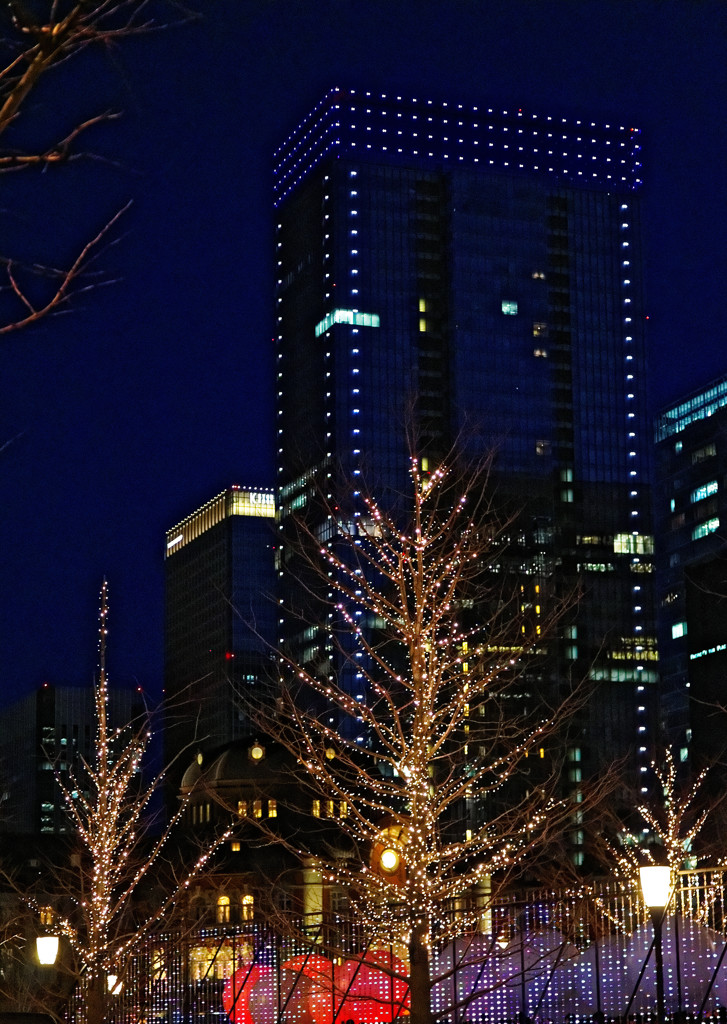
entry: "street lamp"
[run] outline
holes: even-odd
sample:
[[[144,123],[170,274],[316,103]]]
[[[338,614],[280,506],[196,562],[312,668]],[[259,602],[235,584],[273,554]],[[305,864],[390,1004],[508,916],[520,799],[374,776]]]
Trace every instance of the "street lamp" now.
[[[639,868],[643,898],[650,911],[654,928],[655,942],[657,997],[657,1024],[665,1024],[665,1010],[662,927],[665,914],[671,895],[671,870],[669,866],[650,865]]]

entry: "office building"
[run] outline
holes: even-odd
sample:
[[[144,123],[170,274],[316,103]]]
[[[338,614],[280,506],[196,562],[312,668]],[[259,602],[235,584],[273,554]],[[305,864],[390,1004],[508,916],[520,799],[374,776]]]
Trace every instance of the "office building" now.
[[[242,735],[249,724],[245,707],[247,699],[258,698],[269,676],[270,650],[268,644],[274,636],[275,619],[273,554],[275,511],[274,492],[263,489],[247,489],[234,486],[221,493],[167,532],[165,560],[166,605],[165,610],[165,680],[167,760],[178,764],[170,777],[176,781],[197,747],[206,751],[228,743]]]
[[[723,377],[675,402],[661,412],[656,423],[657,465],[656,516],[658,547],[658,586],[661,663],[665,727],[670,738],[682,748],[685,758],[689,749],[697,766],[724,762],[727,745],[724,728],[725,682],[727,675],[727,545],[724,538],[727,525],[727,377]]]
[[[639,130],[628,124],[546,115],[515,106],[506,110],[333,88],[290,135],[275,154],[278,479],[283,551],[288,515],[310,504],[315,478],[337,499],[340,480],[361,481],[379,498],[406,485],[407,417],[413,417],[422,456],[436,458],[454,443],[474,454],[497,447],[497,475],[502,492],[521,501],[524,510],[511,552],[520,563],[524,600],[531,601],[541,578],[555,579],[560,591],[581,587],[580,603],[554,647],[560,679],[588,675],[595,686],[574,772],[593,769],[623,754],[633,755],[637,787],[649,763],[657,678],[649,478],[640,225],[641,146]],[[284,622],[285,638],[301,653],[312,650],[310,631]]]
[[[0,716],[0,784],[2,799],[0,830],[7,833],[28,835],[74,831],[66,813],[64,799],[58,780],[68,782],[70,768],[78,769],[82,759],[93,763],[96,734],[95,692],[93,687],[59,686],[46,682],[36,691],[4,710]],[[112,727],[121,729],[139,719],[144,710],[143,701],[136,689],[109,687],[109,716]]]

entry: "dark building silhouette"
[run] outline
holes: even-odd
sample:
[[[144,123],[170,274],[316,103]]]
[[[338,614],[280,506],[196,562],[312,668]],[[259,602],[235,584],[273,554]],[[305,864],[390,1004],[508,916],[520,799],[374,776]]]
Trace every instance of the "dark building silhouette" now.
[[[93,687],[60,686],[44,683],[39,689],[4,710],[0,716],[0,784],[2,795],[0,814],[0,830],[10,833],[25,834],[72,832],[56,776],[67,781],[69,767],[79,769],[81,759],[93,763],[96,735],[95,692]],[[109,688],[109,718],[114,728],[122,729],[138,720],[144,711],[143,700],[137,690],[128,688]]]
[[[228,743],[246,732],[245,698],[255,692],[256,699],[269,677],[270,649],[268,645],[275,634],[276,609],[273,594],[275,582],[273,560],[275,501],[271,490],[230,487],[167,532],[165,569],[166,589],[165,632],[166,760],[181,758],[171,776],[175,781],[197,747],[205,750]]]
[[[727,752],[724,712],[727,674],[727,480],[727,377],[723,377],[669,405],[657,418],[656,431],[658,476],[656,512],[659,559],[660,644],[664,698],[665,732],[672,741],[680,743],[685,759],[690,748],[696,765],[724,763]]]
[[[523,599],[536,609],[544,580],[583,590],[579,606],[555,643],[556,677],[589,676],[595,688],[573,759],[572,779],[625,753],[634,756],[637,785],[649,762],[657,678],[649,477],[640,224],[641,145],[638,128],[542,114],[516,107],[503,110],[334,88],[310,113],[276,152],[278,470],[283,564],[287,560],[286,525],[292,513],[310,509],[316,485],[336,503],[351,480],[381,498],[406,488],[407,428],[413,421],[422,457],[435,460],[453,444],[475,455],[496,446],[499,489],[524,507],[511,547],[512,562],[520,574]],[[314,656],[311,629],[290,619],[283,636],[302,656]]]

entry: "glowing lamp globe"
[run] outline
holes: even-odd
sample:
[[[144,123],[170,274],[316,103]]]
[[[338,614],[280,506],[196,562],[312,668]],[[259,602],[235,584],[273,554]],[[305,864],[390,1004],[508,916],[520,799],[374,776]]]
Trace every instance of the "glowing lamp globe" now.
[[[398,871],[400,863],[400,856],[397,850],[392,847],[387,847],[382,852],[379,860],[381,869],[385,872],[391,874]]]
[[[669,866],[650,865],[639,868],[642,893],[644,901],[649,908],[659,908],[666,907],[669,901],[671,890],[671,870]]]
[[[59,944],[59,940],[58,936],[38,936],[36,939],[36,947],[38,958],[41,965],[50,966],[55,963],[58,952]]]

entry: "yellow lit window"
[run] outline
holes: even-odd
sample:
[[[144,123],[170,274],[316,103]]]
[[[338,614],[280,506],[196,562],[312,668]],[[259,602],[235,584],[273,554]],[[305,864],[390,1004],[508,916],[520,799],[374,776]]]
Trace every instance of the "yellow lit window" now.
[[[216,915],[217,923],[223,924],[230,922],[230,900],[228,896],[222,894],[217,901],[217,911]]]
[[[419,313],[423,313],[427,312],[427,304],[425,298],[419,298]]]
[[[472,831],[471,829],[467,829],[465,835],[466,841],[471,841],[472,837]]]
[[[248,813],[248,804],[246,800],[239,800],[238,803],[238,815],[241,817],[246,817]]]
[[[273,798],[268,800],[268,817],[273,818],[277,817],[277,800]]]
[[[262,800],[254,800],[253,807],[253,813],[255,818],[261,818],[263,813],[262,808]]]
[[[419,317],[419,333],[427,333],[427,321],[425,317]]]
[[[241,915],[242,921],[252,921],[254,917],[254,899],[253,895],[248,894],[242,896],[241,903]]]
[[[462,669],[463,673],[467,673],[469,670],[468,662],[464,661],[462,664]]]
[[[333,799],[328,799],[326,802],[326,812],[327,816],[332,818],[335,817],[335,803]]]
[[[542,760],[545,757],[545,753],[544,748],[540,748],[539,751],[539,756]]]
[[[348,812],[347,807],[347,803],[345,800],[341,800],[339,806],[339,818],[343,819],[347,818]]]
[[[241,846],[240,841],[232,841],[230,844],[230,848],[232,852],[240,852]]]
[[[312,815],[316,817],[320,817],[321,811],[320,799],[314,798],[312,802]]]

